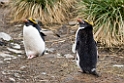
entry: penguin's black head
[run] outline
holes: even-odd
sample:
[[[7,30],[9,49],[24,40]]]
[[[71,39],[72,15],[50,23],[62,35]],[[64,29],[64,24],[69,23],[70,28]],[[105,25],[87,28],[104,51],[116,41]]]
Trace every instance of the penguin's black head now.
[[[79,28],[82,29],[86,29],[84,30],[88,29],[92,29],[92,23],[89,23],[88,21],[80,19],[76,20],[79,22]]]

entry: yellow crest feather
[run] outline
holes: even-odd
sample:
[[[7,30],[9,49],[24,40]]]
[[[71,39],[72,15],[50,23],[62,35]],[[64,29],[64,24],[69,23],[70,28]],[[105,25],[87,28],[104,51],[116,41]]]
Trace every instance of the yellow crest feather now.
[[[90,21],[90,22],[87,20],[85,20],[85,21],[93,26],[93,21]]]
[[[30,17],[29,20],[35,24],[37,24],[36,20]]]

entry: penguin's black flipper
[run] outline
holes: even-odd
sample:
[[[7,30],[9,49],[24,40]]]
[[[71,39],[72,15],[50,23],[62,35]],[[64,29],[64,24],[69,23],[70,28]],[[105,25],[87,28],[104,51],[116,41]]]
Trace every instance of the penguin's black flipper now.
[[[40,32],[40,35],[45,36],[47,36],[42,32]]]
[[[40,33],[41,29],[40,26],[37,24],[36,23],[34,27],[36,27],[36,28]]]
[[[94,40],[96,46],[97,46],[97,42]]]
[[[79,44],[79,38],[77,36],[76,41],[75,51],[76,50],[78,50]]]
[[[43,32],[39,32],[43,40],[45,40],[44,37],[45,36],[46,36]]]
[[[79,45],[79,41],[76,42],[76,46],[75,50],[78,50]]]
[[[46,36],[41,30],[40,26],[38,25],[40,24],[35,24],[35,26],[38,31],[43,39],[44,41],[44,37],[42,36]]]
[[[58,34],[54,34],[58,37],[60,37],[60,35]]]

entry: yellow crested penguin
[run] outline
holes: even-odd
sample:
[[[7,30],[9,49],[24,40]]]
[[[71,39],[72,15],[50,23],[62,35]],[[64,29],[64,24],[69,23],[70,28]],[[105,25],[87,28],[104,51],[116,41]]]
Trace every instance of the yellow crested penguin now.
[[[36,21],[35,19],[31,18],[27,19],[24,20],[23,33],[23,38],[25,51],[28,59],[32,59],[33,58],[44,54],[45,50],[45,43],[44,38],[45,34],[41,32],[41,28],[40,27]]]
[[[79,27],[76,33],[75,45],[74,43],[72,50],[75,54],[76,52],[77,58],[77,64],[81,69],[83,73],[88,73],[92,74],[96,76],[99,76],[97,72],[96,71],[97,57],[98,59],[97,48],[96,43],[93,37],[93,31],[92,33],[93,29],[92,24],[91,24],[88,22],[81,19],[76,20],[79,22]]]

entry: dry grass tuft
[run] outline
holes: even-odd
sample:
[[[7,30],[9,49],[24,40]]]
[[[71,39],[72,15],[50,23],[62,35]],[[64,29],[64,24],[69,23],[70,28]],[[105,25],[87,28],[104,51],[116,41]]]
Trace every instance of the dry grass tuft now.
[[[74,4],[75,0],[11,0],[11,5],[10,3],[11,11],[11,16],[13,20],[11,21],[14,22],[18,22],[25,18],[32,17],[37,19],[44,23],[61,23],[66,20],[68,20],[71,15],[70,11],[69,13],[71,7],[72,8],[73,6],[73,2]]]

